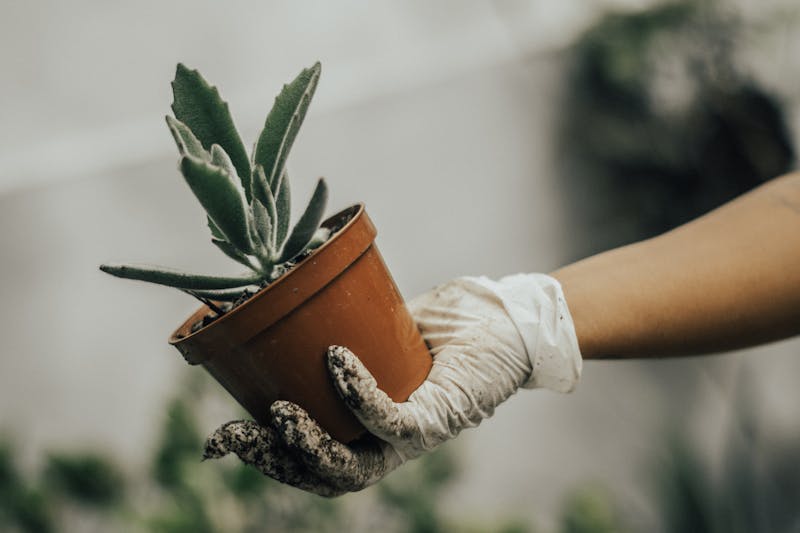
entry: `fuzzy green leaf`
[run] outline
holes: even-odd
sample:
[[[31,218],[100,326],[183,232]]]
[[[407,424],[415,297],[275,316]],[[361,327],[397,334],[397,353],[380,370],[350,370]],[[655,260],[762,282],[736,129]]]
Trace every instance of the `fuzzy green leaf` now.
[[[240,181],[232,177],[236,175],[236,171],[229,156],[218,144],[213,144],[211,150],[211,163],[223,169],[231,176],[231,180],[238,189]],[[255,247],[262,248],[260,239],[255,229],[255,224],[250,211],[246,211],[248,227],[251,242]],[[255,248],[252,250],[255,252]]]
[[[331,229],[324,227],[319,227],[313,235],[311,240],[306,247],[306,249],[314,249],[320,246],[326,242],[330,238],[331,234]]]
[[[234,178],[236,172],[231,160],[225,151],[217,144],[213,144],[211,150],[211,163],[223,169],[227,172],[235,186],[239,187],[239,181]],[[260,238],[256,230],[255,223],[251,214],[252,208],[250,211],[246,211],[249,235],[254,247],[261,249],[267,247]],[[252,249],[255,253],[255,248]]]
[[[266,179],[264,169],[260,165],[256,165],[254,169],[253,179],[254,195],[261,203],[265,208],[269,217],[272,230],[272,234],[270,240],[272,248],[278,250],[281,242],[276,240],[277,229],[281,221],[278,214],[275,199],[272,191]]]
[[[275,180],[269,184],[271,192],[272,192],[273,196],[277,199],[278,194],[282,185],[283,180],[286,178],[286,170],[284,169],[279,178]]]
[[[180,165],[181,171],[190,187],[214,223],[224,235],[226,240],[235,246],[243,253],[253,253],[253,245],[250,239],[248,228],[248,217],[246,204],[239,188],[230,174],[221,168],[187,155],[182,158]]]
[[[207,223],[212,235],[212,238],[225,241],[225,237],[222,232],[211,219],[211,218],[207,216]]]
[[[213,144],[210,151],[211,159],[212,164],[223,169],[233,178],[237,176],[237,172],[229,156],[221,146],[217,144]],[[239,181],[232,178],[232,182],[238,187]]]
[[[274,196],[271,202],[268,199],[273,196],[268,182],[267,181],[263,167],[256,165],[253,170],[251,185],[254,197],[259,199],[265,206],[269,203],[273,203],[274,205]]]
[[[261,133],[255,147],[253,157],[254,166],[259,165],[263,166],[267,175],[268,182],[272,184],[282,175],[287,158],[309,106],[318,82],[321,71],[321,66],[318,61],[312,67],[305,69],[289,84],[284,86],[282,91],[276,98],[273,106],[266,119],[264,128]]]
[[[254,267],[253,263],[249,257],[241,252],[228,242],[223,239],[212,238],[211,240],[213,244],[219,248],[225,255],[234,260],[253,270],[258,270]]]
[[[291,198],[289,180],[288,174],[284,171],[280,178],[275,196],[277,225],[276,232],[276,250],[280,250],[284,243],[288,234],[291,218]]]
[[[166,116],[166,121],[169,129],[177,145],[181,155],[191,155],[199,159],[206,160],[210,159],[208,152],[204,148],[201,142],[195,136],[189,128],[182,122],[170,116]]]
[[[182,64],[178,64],[174,81],[172,82],[173,98],[172,109],[178,119],[188,126],[206,149],[210,150],[213,144],[219,144],[229,155],[245,190],[249,201],[250,194],[248,181],[251,171],[247,153],[231,117],[228,105],[221,97],[216,87],[210,86],[196,70],[190,70]]]
[[[269,187],[263,174],[263,170],[260,174],[259,171],[259,166],[255,165],[252,170],[250,182],[250,188],[252,193],[252,197],[257,198],[265,199],[265,189]]]
[[[105,264],[100,266],[100,270],[114,276],[128,279],[139,280],[178,288],[194,290],[213,290],[226,289],[258,283],[261,278],[258,274],[249,273],[238,276],[219,276],[199,275],[187,273],[166,267],[146,265],[128,264],[121,265],[115,264]]]
[[[324,179],[320,178],[309,203],[300,219],[294,227],[278,262],[281,263],[290,260],[303,251],[312,239],[322,220],[328,197],[328,190]]]
[[[267,257],[272,258],[275,252],[274,233],[274,227],[272,219],[269,214],[268,210],[261,202],[258,198],[254,198],[251,204],[251,210],[253,214],[253,218],[255,227],[258,237],[267,249]]]

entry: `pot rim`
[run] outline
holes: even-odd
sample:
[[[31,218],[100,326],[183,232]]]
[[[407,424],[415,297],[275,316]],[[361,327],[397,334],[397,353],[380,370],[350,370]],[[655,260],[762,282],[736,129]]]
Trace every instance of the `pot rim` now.
[[[268,285],[257,292],[242,304],[236,307],[202,328],[183,336],[177,336],[180,332],[193,324],[211,310],[208,306],[204,305],[197,310],[185,320],[181,324],[171,335],[168,342],[178,347],[182,344],[191,342],[194,338],[202,336],[215,326],[220,326],[232,321],[239,314],[245,311],[256,299],[267,298],[266,294],[280,286],[285,285],[293,276],[297,272],[306,264],[312,262],[325,250],[334,244],[350,228],[366,216],[364,202],[359,202],[341,210],[324,220],[320,226],[331,226],[340,218],[350,215],[350,219],[324,243],[313,251],[312,253]],[[370,245],[366,245],[353,260],[357,259]]]

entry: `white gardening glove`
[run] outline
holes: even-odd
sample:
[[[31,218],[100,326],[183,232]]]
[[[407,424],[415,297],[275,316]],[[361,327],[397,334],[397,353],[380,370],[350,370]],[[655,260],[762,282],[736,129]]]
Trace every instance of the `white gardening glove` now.
[[[263,427],[252,421],[228,422],[211,435],[206,443],[205,458],[218,458],[232,452],[275,479],[323,496],[333,496],[370,486],[405,461],[421,455],[492,415],[496,407],[521,388],[545,388],[566,393],[572,390],[579,379],[582,361],[572,320],[558,281],[544,274],[520,274],[493,281],[483,277],[461,277],[436,288],[409,303],[409,308],[433,356],[433,367],[427,379],[405,402],[395,403],[377,387],[375,380],[355,355],[343,347],[330,347],[326,360],[338,394],[370,433],[347,446],[332,439],[300,406],[282,400],[272,404],[273,427]]]

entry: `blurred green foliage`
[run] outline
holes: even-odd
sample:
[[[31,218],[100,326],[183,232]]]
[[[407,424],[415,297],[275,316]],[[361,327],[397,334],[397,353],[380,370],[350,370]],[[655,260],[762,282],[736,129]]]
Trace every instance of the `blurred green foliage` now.
[[[764,182],[789,170],[794,161],[793,143],[785,121],[783,103],[745,72],[738,59],[739,45],[748,30],[746,22],[735,16],[736,11],[721,1],[695,0],[669,3],[641,11],[607,14],[579,38],[568,51],[568,73],[562,94],[557,146],[557,161],[570,215],[580,223],[572,255],[583,256],[659,234],[698,216]]]
[[[237,497],[246,500],[253,498],[258,498],[263,492],[272,480],[262,474],[257,470],[242,463],[230,469],[224,471],[222,475],[222,480],[229,491]]]
[[[438,505],[441,494],[456,475],[458,467],[453,454],[441,452],[425,455],[392,476],[379,486],[379,497],[384,504],[400,513],[405,524],[404,530],[413,533],[435,533],[446,531],[444,520],[438,511]]]
[[[461,468],[455,452],[447,446],[410,463],[373,489],[374,498],[365,500],[370,507],[356,511],[347,498],[326,499],[277,483],[232,457],[216,461],[200,462],[203,439],[199,418],[204,400],[211,394],[222,394],[202,373],[190,371],[174,397],[167,403],[159,434],[152,452],[150,468],[125,473],[110,457],[91,452],[49,453],[37,476],[25,476],[19,470],[10,440],[0,440],[0,530],[39,532],[82,530],[87,521],[102,524],[99,530],[147,531],[160,533],[249,532],[263,531],[296,532],[329,532],[374,530],[370,524],[376,520],[382,531],[432,533],[454,531],[481,533],[499,532],[510,533],[530,531],[526,524],[514,520],[495,525],[477,525],[469,518],[454,520],[444,514],[441,503],[444,495],[456,479]]]
[[[580,489],[568,496],[563,507],[561,533],[623,533],[626,529],[622,526],[610,497],[603,488],[595,486],[588,486]]]
[[[49,490],[68,496],[76,502],[86,505],[100,507],[109,507],[121,501],[124,494],[124,479],[122,474],[113,463],[96,454],[88,453],[67,454],[59,453],[52,455],[48,458],[44,473],[44,480]]]
[[[673,437],[670,441],[665,465],[661,467],[658,478],[659,482],[660,506],[665,529],[669,532],[712,532],[714,522],[711,498],[711,492],[708,482],[709,473],[691,448],[681,438]]]
[[[199,400],[189,386],[168,405],[149,476],[124,473],[110,458],[91,452],[49,454],[39,475],[31,478],[20,473],[10,441],[0,441],[0,529],[34,532],[70,531],[68,517],[93,515],[110,524],[110,530],[145,531],[168,533],[231,531],[320,531],[371,530],[353,521],[346,497],[329,501],[274,482],[234,458],[200,464],[201,440],[193,401]],[[661,515],[660,526],[665,533],[794,533],[800,526],[800,443],[796,439],[764,441],[752,401],[740,398],[720,466],[716,467],[675,429],[666,436],[666,456],[654,454],[653,463],[657,465],[653,499]],[[367,514],[379,520],[382,530],[419,533],[460,532],[473,533],[534,531],[531,525],[512,518],[493,525],[480,524],[481,509],[449,517],[442,504],[461,471],[457,450],[451,444],[404,466],[377,486]],[[621,515],[611,494],[598,484],[588,484],[567,495],[561,511],[560,533],[625,533],[632,517]],[[182,467],[163,470],[167,457]],[[65,515],[70,502],[78,504]]]
[[[724,438],[725,445],[721,452],[721,465],[716,467],[690,444],[684,434],[676,429],[669,430],[666,458],[658,461],[656,495],[666,533],[690,532],[719,533],[795,533],[800,530],[800,440],[795,436],[768,435],[763,432],[761,421],[764,414],[756,410],[757,402],[747,394],[747,388],[741,386],[733,401],[733,419]]]
[[[13,523],[18,525],[21,530],[32,533],[44,533],[56,531],[54,519],[49,508],[47,497],[40,491],[30,489],[28,490],[21,490],[15,494],[13,499],[9,502],[10,520],[6,523]]]
[[[167,408],[166,419],[162,427],[161,440],[157,448],[153,463],[153,474],[156,481],[167,489],[174,489],[181,488],[186,479],[184,470],[195,466],[197,449],[201,449],[203,441],[187,400],[183,398],[176,398],[170,402]]]
[[[33,533],[43,533],[54,531],[54,524],[45,494],[36,488],[30,486],[17,469],[14,451],[9,441],[1,441],[0,446],[0,526],[7,527],[15,526],[23,531]]]
[[[146,523],[150,531],[161,533],[202,533],[218,531],[213,525],[206,508],[206,504],[200,495],[184,486],[179,491],[169,494],[158,510],[151,516],[146,519]]]

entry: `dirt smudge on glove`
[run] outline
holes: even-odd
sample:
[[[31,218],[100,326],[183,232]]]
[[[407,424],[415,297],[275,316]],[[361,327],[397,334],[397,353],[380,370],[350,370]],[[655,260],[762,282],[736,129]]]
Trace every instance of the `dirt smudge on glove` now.
[[[290,402],[278,402],[274,403],[271,410],[275,421],[275,428],[286,445],[293,453],[297,454],[310,471],[343,492],[351,492],[361,490],[383,477],[386,471],[386,461],[379,441],[372,436],[368,436],[348,446],[335,440],[310,417],[302,408]]]
[[[339,495],[343,492],[335,490],[328,484],[307,470],[301,462],[295,459],[272,428],[261,426],[253,421],[242,420],[229,422],[219,428],[206,440],[203,456],[203,460],[220,458],[230,453],[234,453],[245,463],[256,468],[264,474],[280,482],[323,496],[330,497]]]

